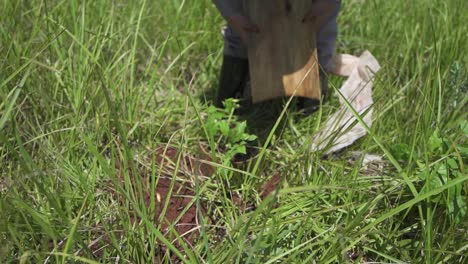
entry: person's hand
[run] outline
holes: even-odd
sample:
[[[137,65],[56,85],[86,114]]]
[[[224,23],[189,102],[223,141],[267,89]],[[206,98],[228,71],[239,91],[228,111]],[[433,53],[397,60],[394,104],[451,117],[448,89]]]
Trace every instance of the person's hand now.
[[[315,28],[320,29],[326,22],[329,17],[338,9],[339,5],[339,1],[333,0],[316,0],[313,4],[312,8],[306,14],[303,19],[303,23],[309,22],[313,22],[315,27]]]
[[[250,22],[248,18],[242,15],[233,15],[228,17],[227,16],[227,21],[231,27],[240,37],[243,43],[246,44],[248,43],[249,34],[254,33],[259,33],[260,31],[259,27],[256,25]]]

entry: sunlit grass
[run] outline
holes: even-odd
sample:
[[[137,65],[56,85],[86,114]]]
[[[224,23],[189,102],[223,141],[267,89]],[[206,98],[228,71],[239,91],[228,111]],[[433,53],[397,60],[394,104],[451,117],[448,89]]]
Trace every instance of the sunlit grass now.
[[[375,120],[369,135],[337,155],[325,158],[310,152],[308,145],[319,126],[338,106],[335,98],[324,106],[321,113],[300,120],[292,111],[266,106],[248,119],[246,130],[230,111],[217,113],[229,128],[239,128],[238,135],[258,134],[254,144],[260,152],[249,164],[232,164],[229,151],[244,144],[222,133],[207,117],[216,113],[209,107],[222,57],[222,44],[219,31],[224,22],[209,1],[59,1],[21,1],[5,0],[0,6],[0,263],[98,262],[169,263],[181,259],[186,263],[344,263],[348,262],[465,263],[468,250],[467,208],[468,180],[465,166],[468,154],[467,137],[468,48],[467,5],[464,0],[437,1],[345,1],[340,18],[339,53],[358,54],[368,48],[384,67],[374,82]],[[175,179],[181,172],[191,179],[195,193],[192,203],[201,217],[205,206],[209,213],[198,222],[199,237],[193,243],[183,239],[171,225],[167,234],[162,228],[163,220],[154,221],[156,208],[171,209],[168,203],[159,204],[154,188],[163,175]],[[187,156],[205,157],[205,163],[213,167],[214,175],[206,180],[184,163]],[[260,186],[275,175],[281,175],[281,189],[262,202]],[[166,167],[157,161],[156,149],[171,147],[180,151]],[[362,154],[383,154],[383,162],[362,168]],[[233,200],[234,193],[245,202],[244,209]],[[338,88],[342,80],[332,77],[330,86]],[[281,119],[263,120],[276,111]],[[151,193],[149,202],[143,199],[145,192]]]

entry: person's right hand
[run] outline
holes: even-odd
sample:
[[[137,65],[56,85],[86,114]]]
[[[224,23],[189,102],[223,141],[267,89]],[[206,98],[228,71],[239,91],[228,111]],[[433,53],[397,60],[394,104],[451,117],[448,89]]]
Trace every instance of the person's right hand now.
[[[318,1],[314,1],[312,8],[307,12],[302,21],[305,23],[308,22],[312,22],[314,23],[316,28],[319,29],[324,25],[329,17],[335,12],[336,12],[339,7],[340,1],[336,0],[316,0]]]
[[[240,37],[243,43],[246,44],[248,43],[249,34],[254,33],[259,33],[260,31],[259,27],[251,22],[250,22],[248,18],[242,15],[233,15],[228,17],[227,16],[227,21],[231,27]]]

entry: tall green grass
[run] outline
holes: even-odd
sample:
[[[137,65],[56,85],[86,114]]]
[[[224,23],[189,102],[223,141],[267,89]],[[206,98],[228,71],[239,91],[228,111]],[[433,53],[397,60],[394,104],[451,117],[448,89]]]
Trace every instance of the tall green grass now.
[[[219,116],[232,127],[239,127],[240,134],[257,133],[261,155],[249,165],[232,164],[228,155],[218,145],[232,142],[213,127],[207,116],[216,113],[209,107],[222,57],[222,43],[219,31],[224,22],[209,1],[107,1],[45,0],[23,1],[5,0],[0,3],[0,257],[1,263],[98,262],[124,262],[137,263],[170,262],[178,257],[186,263],[345,263],[349,262],[414,263],[466,263],[468,251],[467,207],[468,179],[465,166],[468,154],[467,137],[468,46],[467,5],[465,0],[365,1],[345,1],[339,20],[340,30],[338,52],[357,54],[368,48],[384,66],[374,83],[375,121],[368,136],[338,155],[325,159],[307,147],[318,127],[337,107],[336,99],[325,105],[320,115],[297,119],[293,111],[285,111],[276,126],[250,122],[246,132],[230,112]],[[208,203],[210,216],[200,222],[200,237],[194,244],[186,243],[179,235],[165,236],[151,214],[159,204],[153,200],[149,206],[140,199],[146,182],[135,176],[145,167],[152,187],[163,172],[155,160],[154,149],[167,144],[185,153],[199,154],[201,145],[210,155],[216,174],[204,184],[196,183],[195,204]],[[259,200],[260,186],[276,173],[283,178],[282,189],[264,201]],[[352,151],[384,155],[385,162],[363,170],[360,160],[349,162]],[[231,190],[256,208],[243,213],[229,198]],[[171,175],[182,169],[183,157],[179,155]],[[98,243],[104,246],[96,256],[90,248]],[[338,88],[342,80],[332,77],[331,86]],[[269,115],[257,112],[256,121]],[[117,183],[123,172],[123,187]],[[116,171],[116,163],[124,167]]]

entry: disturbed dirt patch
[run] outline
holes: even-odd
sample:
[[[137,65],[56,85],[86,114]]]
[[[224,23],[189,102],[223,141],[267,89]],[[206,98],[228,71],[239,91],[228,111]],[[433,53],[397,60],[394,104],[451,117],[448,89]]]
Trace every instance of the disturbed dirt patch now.
[[[262,200],[266,199],[268,196],[269,195],[273,193],[280,185],[282,180],[279,174],[275,174],[271,179],[264,183],[261,187],[261,191],[260,196]]]
[[[195,197],[195,183],[198,183],[199,188],[203,188],[203,184],[215,174],[215,168],[207,164],[211,161],[210,157],[202,154],[198,156],[181,152],[176,148],[163,145],[154,150],[144,163],[155,165],[151,167],[139,166],[135,169],[131,169],[121,163],[116,163],[116,170],[119,176],[118,181],[119,186],[114,186],[111,191],[116,200],[123,204],[126,198],[115,189],[123,189],[126,193],[128,187],[125,183],[125,172],[127,172],[132,185],[141,181],[141,193],[136,185],[130,187],[136,193],[140,193],[138,200],[143,201],[148,211],[153,207],[154,222],[164,236],[182,251],[182,247],[176,239],[178,234],[190,248],[199,237],[201,217],[208,217],[210,224],[223,225],[220,219],[213,219],[209,214],[209,206],[200,198],[199,203],[199,208],[197,208]],[[260,198],[264,199],[278,188],[281,178],[278,174],[261,186]],[[230,198],[233,204],[238,207],[239,212],[245,212],[249,208],[255,208],[253,202],[241,198],[236,192],[232,192]],[[131,221],[135,223],[141,220],[134,209],[133,212],[129,212],[131,216]],[[92,249],[95,256],[99,255],[97,248],[103,246],[96,242]],[[161,254],[166,251],[166,247],[161,247]]]
[[[193,242],[194,237],[193,234],[197,237],[199,224],[196,206],[197,205],[193,202],[195,194],[191,187],[177,183],[173,183],[170,178],[161,178],[158,183],[156,189],[156,203],[160,206],[156,206],[155,219],[156,222],[162,222],[161,227],[164,235],[169,236],[171,225],[174,225],[175,231],[189,242]],[[202,216],[206,215],[206,210],[202,204],[201,212]],[[145,202],[149,204],[150,197],[145,197]]]
[[[199,233],[199,217],[205,217],[207,212],[204,204],[200,202],[200,209],[197,210],[195,199],[195,181],[198,181],[201,186],[208,176],[209,178],[214,172],[213,168],[202,163],[200,159],[188,154],[180,153],[176,148],[170,147],[159,147],[153,152],[152,157],[148,157],[148,163],[154,161],[156,173],[152,172],[151,168],[141,167],[137,167],[137,175],[130,170],[129,176],[132,183],[141,182],[142,184],[141,188],[143,197],[137,197],[143,200],[146,207],[150,210],[154,208],[153,212],[155,225],[159,227],[163,235],[170,241],[175,241],[176,236],[173,231],[174,231],[184,239],[187,244],[192,245]],[[116,164],[116,168],[119,173],[119,183],[121,187],[125,189],[125,184],[123,170],[121,164]],[[139,220],[137,214],[133,213],[134,222]],[[138,182],[134,177],[139,177]],[[137,189],[134,185],[132,189]],[[124,197],[119,197],[119,199],[124,199]],[[196,174],[198,179],[194,178]]]

